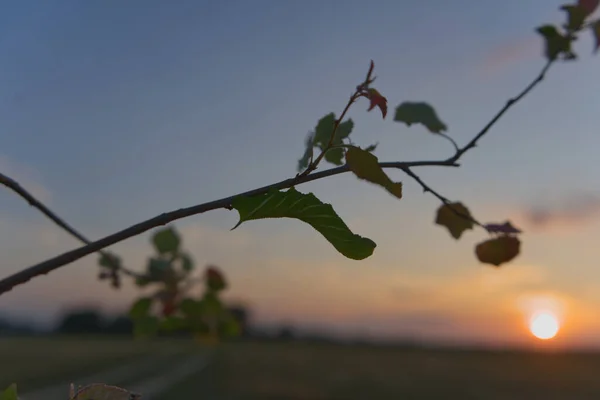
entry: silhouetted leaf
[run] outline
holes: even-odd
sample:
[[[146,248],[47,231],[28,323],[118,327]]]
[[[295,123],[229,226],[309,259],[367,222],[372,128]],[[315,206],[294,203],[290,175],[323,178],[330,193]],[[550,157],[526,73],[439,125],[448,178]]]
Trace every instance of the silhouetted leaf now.
[[[218,330],[219,336],[228,338],[232,337],[236,337],[240,335],[241,331],[240,327],[238,323],[231,315],[228,315],[220,321],[217,328]]]
[[[215,291],[220,291],[226,288],[226,282],[222,273],[215,267],[210,266],[206,270],[206,284],[209,289]]]
[[[305,170],[308,166],[313,156],[314,140],[314,136],[311,134],[309,134],[306,139],[305,144],[305,148],[306,148],[305,152],[303,156],[298,162],[298,166],[297,168],[298,172]]]
[[[384,187],[388,192],[398,198],[402,198],[402,182],[393,182],[378,164],[378,158],[369,152],[353,146],[347,148],[346,153],[346,162],[350,170],[359,178]]]
[[[330,113],[319,120],[315,130],[314,145],[318,147],[322,150],[326,148],[330,140],[335,124],[336,119],[334,113]],[[340,123],[335,135],[332,145],[337,146],[343,144],[343,140],[349,136],[354,126],[353,120],[349,119],[347,121]],[[325,155],[325,160],[335,165],[343,165],[343,150],[340,148],[336,148],[328,151]]]
[[[444,226],[448,229],[452,237],[459,239],[463,233],[467,230],[473,229],[474,224],[470,218],[472,216],[468,210],[462,203],[458,202],[447,205],[443,205],[438,209],[435,223],[439,225]]]
[[[17,386],[16,383],[13,383],[7,387],[1,394],[0,392],[0,400],[18,400],[17,390]]]
[[[166,260],[158,258],[149,258],[147,266],[147,276],[146,276],[149,281],[158,281],[165,280],[168,275],[172,275],[172,268],[170,262]]]
[[[156,250],[161,254],[165,254],[169,253],[174,254],[179,250],[180,240],[178,234],[172,228],[168,227],[167,228],[160,230],[153,235],[152,241],[154,245]]]
[[[520,243],[519,239],[513,236],[501,236],[496,238],[490,239],[478,244],[475,250],[478,259],[483,263],[499,266],[512,260],[520,253]]]
[[[385,119],[387,112],[387,99],[383,96],[374,88],[370,88],[368,91],[368,98],[370,101],[370,105],[367,111],[371,111],[376,106],[380,109],[383,117]]]
[[[574,56],[571,50],[571,40],[560,33],[555,26],[549,25],[545,25],[537,28],[537,32],[541,34],[545,41],[545,55],[550,60],[556,60],[560,54],[564,54],[567,59],[570,55]]]
[[[592,31],[595,41],[594,49],[594,53],[596,53],[600,47],[600,19],[598,19],[591,24],[590,28]]]
[[[369,257],[377,245],[371,240],[352,233],[347,226],[335,212],[330,204],[323,203],[311,193],[305,194],[298,192],[293,187],[285,192],[272,190],[268,193],[252,197],[238,196],[232,202],[232,206],[240,213],[240,220],[233,229],[237,228],[241,223],[250,220],[269,218],[296,218],[310,225],[319,232],[342,254],[351,259],[359,260]]]
[[[197,300],[190,298],[185,298],[180,302],[179,307],[182,313],[183,313],[189,317],[197,317],[201,315],[203,311],[203,306],[201,302]]]
[[[564,5],[559,8],[567,13],[567,23],[563,25],[566,30],[575,31],[581,29],[584,23],[587,14],[586,10],[581,7],[577,5]]]
[[[142,297],[135,301],[131,307],[129,313],[129,318],[134,319],[142,318],[148,316],[152,305],[153,299],[150,297]]]
[[[432,106],[423,102],[404,102],[397,107],[394,119],[397,122],[404,122],[407,126],[411,126],[413,124],[422,124],[432,133],[440,133],[443,131],[447,130],[447,126],[440,120]]]
[[[101,254],[99,260],[99,265],[106,268],[112,269],[116,269],[120,268],[121,264],[121,259],[117,256],[113,254],[109,253],[104,253],[106,254]]]
[[[181,263],[181,264],[183,271],[188,272],[192,271],[194,268],[194,264],[193,260],[190,255],[184,253],[180,255]]]
[[[484,226],[487,231],[492,233],[496,233],[515,234],[521,233],[521,230],[520,230],[512,225],[509,221],[504,222],[506,223],[498,224],[493,223],[485,224]]]
[[[596,9],[600,4],[600,0],[578,0],[578,6],[583,9],[586,14],[587,15],[591,15]]]
[[[377,143],[370,145],[363,150],[370,152],[374,152],[376,149],[378,145],[378,143]]]

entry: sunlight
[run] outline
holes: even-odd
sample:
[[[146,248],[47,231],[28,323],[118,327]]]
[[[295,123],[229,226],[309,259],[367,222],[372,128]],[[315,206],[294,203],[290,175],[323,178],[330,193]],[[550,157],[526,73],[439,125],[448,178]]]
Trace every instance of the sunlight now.
[[[539,339],[546,340],[555,337],[559,329],[559,323],[557,317],[553,313],[546,311],[540,312],[532,316],[529,323],[529,328],[532,334]]]

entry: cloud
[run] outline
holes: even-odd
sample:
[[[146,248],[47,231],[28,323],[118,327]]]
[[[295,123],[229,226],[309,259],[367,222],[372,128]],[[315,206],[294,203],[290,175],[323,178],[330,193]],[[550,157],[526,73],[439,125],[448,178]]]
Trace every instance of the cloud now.
[[[528,35],[527,37],[523,37],[516,39],[512,39],[490,50],[483,59],[479,65],[479,70],[485,75],[493,74],[509,66],[516,64],[521,61],[539,56],[541,51],[541,43],[539,38],[533,35]]]
[[[520,211],[520,216],[529,229],[544,231],[560,229],[561,230],[572,230],[594,221],[600,217],[600,196],[595,194],[587,193],[575,193],[554,204],[536,204]]]
[[[50,190],[45,187],[42,183],[42,178],[39,172],[29,166],[11,159],[4,155],[0,155],[0,172],[16,181],[26,190],[39,200],[45,203],[50,202],[52,197]],[[10,194],[16,196],[15,192]]]

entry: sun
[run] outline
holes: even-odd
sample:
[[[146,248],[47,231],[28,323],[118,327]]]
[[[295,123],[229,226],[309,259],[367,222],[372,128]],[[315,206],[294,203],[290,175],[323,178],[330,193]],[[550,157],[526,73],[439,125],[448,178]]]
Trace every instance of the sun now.
[[[546,340],[555,337],[559,330],[559,324],[558,320],[556,316],[550,312],[544,311],[545,312],[540,312],[533,315],[529,322],[529,328],[532,334],[539,339]]]

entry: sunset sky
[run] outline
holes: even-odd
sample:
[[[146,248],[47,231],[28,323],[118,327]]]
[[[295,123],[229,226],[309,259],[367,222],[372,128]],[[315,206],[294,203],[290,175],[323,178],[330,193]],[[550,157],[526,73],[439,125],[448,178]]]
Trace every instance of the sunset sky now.
[[[533,79],[543,65],[542,42],[533,29],[546,22],[563,22],[558,7],[563,1],[538,0],[499,2],[494,0],[428,1],[248,1],[146,0],[89,2],[49,1],[4,1],[0,24],[0,171],[13,177],[89,238],[97,239],[163,212],[227,196],[293,176],[308,132],[329,111],[338,114],[374,59],[376,86],[388,99],[392,114],[385,120],[362,99],[349,112],[356,125],[351,137],[360,145],[381,142],[376,154],[383,161],[443,159],[453,154],[450,144],[417,126],[409,127],[392,121],[394,107],[403,101],[426,101],[433,105],[458,144],[465,144],[507,101]],[[531,343],[525,324],[529,314],[541,308],[553,310],[563,323],[556,345],[600,345],[600,265],[600,198],[598,118],[600,58],[591,56],[592,38],[586,34],[577,43],[580,61],[556,66],[535,91],[505,116],[480,143],[461,160],[462,168],[421,168],[414,171],[450,199],[463,201],[484,223],[510,220],[525,231],[521,256],[500,270],[477,263],[472,247],[487,236],[480,230],[468,231],[458,243],[432,221],[439,202],[398,170],[389,173],[405,183],[403,200],[348,174],[296,187],[331,204],[353,231],[378,243],[374,255],[363,262],[346,259],[311,227],[295,220],[250,221],[232,232],[238,212],[221,210],[175,222],[200,269],[209,262],[220,266],[231,281],[230,297],[247,301],[259,322],[283,322],[369,336],[404,336],[492,343]],[[62,310],[76,303],[97,304],[112,312],[124,308],[136,294],[131,284],[117,292],[98,280],[95,254],[0,296],[0,314],[52,323]],[[4,276],[81,245],[7,188],[0,191],[0,275]],[[141,268],[151,252],[149,233],[111,247],[130,268]]]

